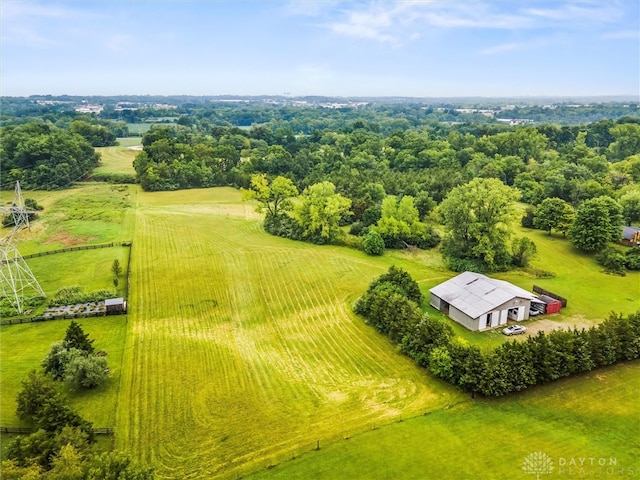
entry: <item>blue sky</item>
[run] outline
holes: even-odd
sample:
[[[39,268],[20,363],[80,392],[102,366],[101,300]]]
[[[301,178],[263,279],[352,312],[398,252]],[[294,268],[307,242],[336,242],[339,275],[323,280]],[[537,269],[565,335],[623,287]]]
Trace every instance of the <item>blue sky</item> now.
[[[73,2],[1,0],[1,53],[0,94],[15,96],[36,94],[105,95],[128,94],[258,95],[407,96],[428,97],[451,96],[629,95],[640,95],[640,2],[631,0],[566,1],[472,0],[312,2],[252,1],[77,1]]]

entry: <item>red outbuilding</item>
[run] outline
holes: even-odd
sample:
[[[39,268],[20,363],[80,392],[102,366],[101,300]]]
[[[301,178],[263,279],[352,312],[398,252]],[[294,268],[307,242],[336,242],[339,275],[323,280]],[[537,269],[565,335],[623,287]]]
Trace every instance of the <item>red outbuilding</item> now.
[[[560,312],[563,303],[559,300],[546,295],[541,295],[537,298],[545,303],[545,309],[544,313],[547,314],[556,313]]]

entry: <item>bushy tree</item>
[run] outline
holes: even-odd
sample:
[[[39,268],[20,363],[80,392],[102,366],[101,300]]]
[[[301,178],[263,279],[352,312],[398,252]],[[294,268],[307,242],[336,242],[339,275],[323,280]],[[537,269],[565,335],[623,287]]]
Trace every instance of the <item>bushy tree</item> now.
[[[454,262],[449,261],[450,266],[459,265],[454,260],[470,260],[479,262],[485,266],[487,270],[500,270],[510,263],[508,245],[511,234],[511,226],[515,213],[514,207],[519,194],[498,180],[476,178],[467,184],[454,188],[440,205],[440,213],[447,230],[442,249],[446,257]]]
[[[98,455],[93,456],[88,463],[87,474],[87,480],[153,480],[155,477],[153,470],[136,467],[129,456],[122,452],[105,452]]]
[[[68,349],[64,341],[60,341],[53,344],[49,352],[42,362],[42,366],[45,372],[49,374],[56,380],[62,380],[65,374],[65,370],[72,357],[78,355],[83,355],[82,351],[74,348]]]
[[[379,256],[384,253],[385,245],[384,241],[381,235],[374,229],[370,229],[363,239],[363,247],[365,252],[370,255],[375,256]]]
[[[84,480],[83,461],[82,455],[71,445],[67,444],[60,449],[52,458],[52,466],[47,475],[47,479],[54,480]]]
[[[449,350],[446,346],[440,346],[431,350],[428,359],[428,368],[431,373],[444,380],[452,383],[454,372],[453,362]]]
[[[625,255],[614,247],[606,247],[596,255],[596,259],[600,265],[602,265],[607,273],[611,273],[619,275],[625,275],[625,268],[626,260]]]
[[[586,200],[577,208],[575,220],[568,233],[569,237],[575,246],[587,252],[593,252],[601,250],[610,242],[618,240],[621,235],[621,227],[623,223],[622,210],[619,204],[611,198],[606,196],[602,196]]]
[[[430,355],[432,350],[439,347],[446,347],[450,342],[454,335],[453,329],[447,323],[431,318],[425,314],[422,318],[413,328],[409,329],[402,339],[401,346],[402,351],[410,357],[414,359],[418,364],[424,367],[428,367]]]
[[[268,216],[277,217],[286,212],[290,211],[292,207],[291,199],[298,195],[298,189],[288,177],[277,176],[270,182],[265,174],[259,174],[251,176],[251,185],[249,189],[243,191],[244,199],[254,199],[259,203],[258,210],[261,212],[266,211]]]
[[[640,270],[640,248],[635,248],[628,250],[625,254],[625,267],[630,270]]]
[[[559,198],[547,198],[540,203],[535,211],[534,226],[539,229],[545,230],[550,236],[552,229],[560,230],[565,236],[574,219],[576,211],[565,201]]]
[[[29,374],[27,378],[22,381],[22,388],[16,397],[17,408],[16,412],[19,418],[30,423],[35,423],[39,414],[47,403],[51,401],[60,402],[64,402],[62,393],[58,385],[49,377],[33,370]]]
[[[55,380],[63,380],[70,389],[75,390],[82,388],[94,388],[105,382],[108,376],[107,362],[105,357],[94,355],[93,341],[88,336],[77,322],[72,321],[67,330],[64,340],[53,344],[50,351],[41,363],[45,372],[50,374]]]
[[[528,267],[530,260],[534,258],[537,253],[537,248],[535,243],[530,239],[526,237],[516,237],[512,242],[511,248],[512,252],[512,264],[519,267]]]
[[[92,355],[88,356],[76,350],[76,353],[72,353],[64,370],[64,382],[71,390],[78,390],[81,388],[91,389],[101,385],[108,378],[108,371],[106,358]]]
[[[383,238],[387,248],[402,248],[407,245],[415,245],[421,248],[429,248],[433,247],[439,243],[440,239],[426,224],[420,221],[419,211],[414,204],[414,199],[410,196],[404,196],[399,199],[390,195],[383,200],[381,210],[381,216],[376,225],[376,229]]]
[[[16,399],[18,417],[48,432],[59,433],[65,426],[77,427],[89,434],[90,442],[95,438],[90,424],[69,407],[67,398],[51,378],[43,374],[32,371],[22,383],[22,388]]]
[[[421,304],[424,298],[421,292],[418,284],[411,276],[408,272],[394,265],[392,265],[387,272],[376,279],[370,284],[368,291],[372,290],[378,285],[382,283],[389,282],[399,287],[406,297],[419,305]]]
[[[640,221],[640,190],[633,190],[621,196],[619,200],[620,205],[622,208],[622,214],[627,225],[630,225],[634,222]]]
[[[304,236],[315,243],[333,243],[345,233],[340,228],[341,219],[350,214],[349,209],[351,205],[351,200],[335,192],[335,184],[325,181],[310,186],[305,189],[300,197],[300,202],[296,209],[296,217],[303,230]]]

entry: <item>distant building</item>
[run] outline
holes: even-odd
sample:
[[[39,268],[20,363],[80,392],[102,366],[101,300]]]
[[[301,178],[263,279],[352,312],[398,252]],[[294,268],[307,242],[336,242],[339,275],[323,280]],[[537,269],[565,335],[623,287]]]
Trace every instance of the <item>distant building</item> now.
[[[622,243],[631,246],[640,246],[640,227],[628,226],[624,226],[622,234]]]
[[[447,314],[450,318],[473,331],[485,330],[505,325],[509,319],[517,321],[528,319],[532,303],[545,305],[534,294],[505,281],[490,278],[481,274],[467,271],[449,280],[438,285],[430,290],[430,305]]]

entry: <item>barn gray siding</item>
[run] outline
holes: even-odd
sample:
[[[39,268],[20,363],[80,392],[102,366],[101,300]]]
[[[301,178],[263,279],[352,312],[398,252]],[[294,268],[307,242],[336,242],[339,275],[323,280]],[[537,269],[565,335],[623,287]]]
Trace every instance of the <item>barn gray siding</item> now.
[[[461,311],[456,308],[452,305],[450,305],[449,312],[449,317],[458,323],[464,326],[468,329],[474,331],[479,330],[479,323],[478,319],[474,319],[470,317]]]

